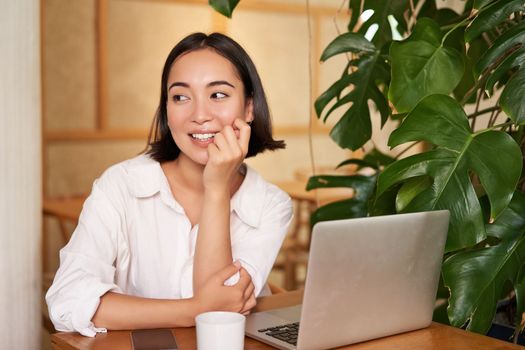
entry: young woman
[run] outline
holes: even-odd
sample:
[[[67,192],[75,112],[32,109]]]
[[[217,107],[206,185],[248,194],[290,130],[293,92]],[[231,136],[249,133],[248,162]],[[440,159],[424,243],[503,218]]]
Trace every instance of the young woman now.
[[[86,336],[92,336],[107,329],[126,329],[192,326],[196,315],[204,311],[221,310],[248,313],[255,305],[255,299],[262,291],[292,217],[291,200],[283,191],[263,180],[255,171],[244,164],[243,160],[264,151],[284,148],[284,142],[272,140],[269,110],[260,79],[253,63],[246,53],[236,42],[224,35],[195,33],[185,38],[173,48],[166,61],[162,75],[160,100],[146,153],[111,167],[94,183],[91,195],[87,199],[71,241],[60,251],[60,265],[53,283],[46,296],[51,320],[58,331],[77,331]]]

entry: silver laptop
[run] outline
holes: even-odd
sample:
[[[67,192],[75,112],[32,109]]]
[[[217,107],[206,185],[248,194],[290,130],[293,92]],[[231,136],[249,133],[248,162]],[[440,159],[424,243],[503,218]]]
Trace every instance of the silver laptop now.
[[[246,322],[246,335],[280,349],[318,350],[336,347],[426,327],[431,323],[449,221],[449,211],[435,211],[320,222],[314,226],[303,300],[303,305],[250,314]]]

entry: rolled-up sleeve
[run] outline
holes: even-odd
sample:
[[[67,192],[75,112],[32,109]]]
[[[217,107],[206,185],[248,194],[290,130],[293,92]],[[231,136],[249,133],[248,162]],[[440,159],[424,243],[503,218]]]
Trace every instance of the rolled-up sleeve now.
[[[266,202],[262,210],[260,225],[241,237],[232,242],[232,249],[233,259],[240,261],[242,265],[250,275],[255,288],[255,295],[259,296],[264,287],[268,277],[287,232],[290,223],[292,219],[292,202],[290,198],[286,193],[279,190],[270,197]]]
[[[91,320],[99,305],[101,296],[110,291],[121,292],[119,288],[115,283],[115,269],[114,264],[117,253],[118,233],[121,225],[120,216],[113,203],[109,201],[99,183],[95,182],[92,193],[85,202],[78,224],[69,242],[60,252],[60,265],[52,285],[46,295],[50,318],[57,330],[62,331],[76,331],[86,336],[93,336],[98,332],[105,332],[104,328],[96,328]]]

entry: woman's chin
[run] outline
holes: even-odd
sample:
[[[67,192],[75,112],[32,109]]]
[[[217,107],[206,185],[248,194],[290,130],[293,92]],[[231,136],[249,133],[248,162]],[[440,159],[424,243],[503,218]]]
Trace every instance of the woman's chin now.
[[[193,162],[193,163],[204,167],[207,163],[209,158],[207,152],[206,153],[194,154],[189,155],[184,153],[181,153],[182,158],[184,158],[184,162]]]
[[[207,163],[209,158],[207,154],[205,155],[204,155],[197,157],[194,158],[193,161],[198,164],[204,166],[206,166]]]

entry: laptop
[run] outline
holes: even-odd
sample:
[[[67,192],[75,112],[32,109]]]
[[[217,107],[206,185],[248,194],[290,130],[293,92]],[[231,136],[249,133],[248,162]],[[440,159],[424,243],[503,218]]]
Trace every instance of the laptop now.
[[[246,322],[246,335],[280,349],[317,350],[332,348],[427,327],[431,324],[449,222],[449,212],[445,210],[319,222],[314,226],[302,305],[254,313],[248,316]]]

